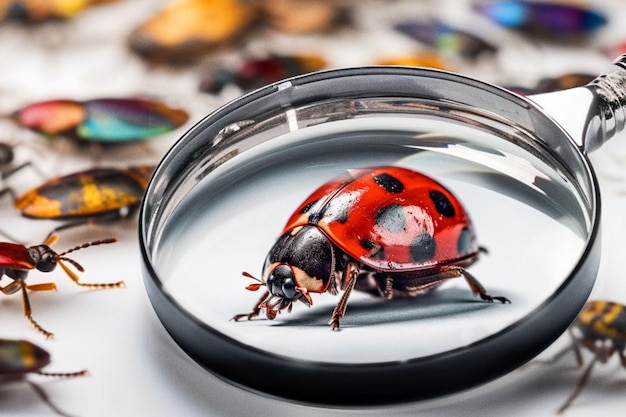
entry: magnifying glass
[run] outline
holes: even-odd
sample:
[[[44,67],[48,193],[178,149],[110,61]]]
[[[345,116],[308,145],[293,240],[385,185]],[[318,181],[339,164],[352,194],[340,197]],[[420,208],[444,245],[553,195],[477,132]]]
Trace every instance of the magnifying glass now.
[[[525,98],[489,84],[449,72],[416,68],[376,67],[333,70],[289,79],[242,96],[207,116],[176,143],[159,164],[145,194],[140,215],[140,241],[146,290],[157,314],[167,331],[189,356],[215,375],[252,391],[297,402],[331,405],[374,405],[434,398],[484,384],[521,366],[551,344],[567,328],[587,300],[594,283],[600,259],[600,199],[597,181],[586,155],[625,127],[626,56],[621,56],[608,71],[584,87]],[[321,184],[356,169],[382,165],[408,168],[438,180],[462,202],[472,220],[479,243],[489,251],[467,269],[492,293],[505,297],[512,303],[487,303],[473,297],[463,279],[448,280],[438,288],[420,297],[388,300],[357,291],[351,294],[340,331],[331,331],[327,323],[339,298],[328,293],[311,294],[312,308],[299,304],[275,319],[231,320],[234,315],[250,311],[259,295],[244,288],[252,282],[241,271],[260,277],[264,260],[294,210]]]

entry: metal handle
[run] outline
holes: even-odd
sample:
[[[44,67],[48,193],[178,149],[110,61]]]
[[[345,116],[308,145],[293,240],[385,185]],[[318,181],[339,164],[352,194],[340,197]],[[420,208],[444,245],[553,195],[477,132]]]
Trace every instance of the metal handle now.
[[[597,107],[595,114],[591,112],[585,137],[585,149],[588,151],[594,150],[623,129],[626,123],[626,55],[622,55],[614,61],[614,65],[609,71],[602,74],[592,81],[586,88],[591,90],[594,96]]]
[[[597,149],[608,140],[624,129],[626,122],[626,54],[617,58],[609,69],[599,76],[586,86],[550,93],[529,96],[528,98],[538,105],[564,129],[585,152],[590,152]]]

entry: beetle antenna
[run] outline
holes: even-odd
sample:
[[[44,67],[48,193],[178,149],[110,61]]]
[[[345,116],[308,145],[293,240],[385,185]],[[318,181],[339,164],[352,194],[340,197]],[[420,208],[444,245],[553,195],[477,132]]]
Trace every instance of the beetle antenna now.
[[[62,259],[69,260],[66,258],[62,258],[63,256],[71,253],[91,246],[95,246],[105,244],[109,244],[118,242],[118,238],[108,238],[106,239],[102,239],[86,243],[76,246],[61,253],[57,254],[58,259]],[[52,235],[48,240],[50,240],[54,237],[53,243],[57,238],[57,235]]]
[[[89,372],[85,369],[80,371],[75,372],[57,373],[52,373],[40,371],[36,372],[36,374],[48,377],[61,378],[69,378],[80,377],[89,375]]]
[[[116,238],[107,238],[109,239],[104,239],[86,243],[74,247],[70,249],[63,252],[57,254],[56,257],[57,261],[63,260],[68,262],[74,266],[79,272],[84,272],[84,267],[76,261],[70,258],[63,256],[70,253],[92,246],[97,246],[97,245],[113,243],[117,242],[119,240]],[[52,245],[57,239],[57,235],[51,235],[48,239],[45,244],[48,246]]]
[[[245,271],[241,273],[243,274],[242,275],[246,277],[250,278],[262,284],[265,284],[261,279],[257,278],[249,273]]]

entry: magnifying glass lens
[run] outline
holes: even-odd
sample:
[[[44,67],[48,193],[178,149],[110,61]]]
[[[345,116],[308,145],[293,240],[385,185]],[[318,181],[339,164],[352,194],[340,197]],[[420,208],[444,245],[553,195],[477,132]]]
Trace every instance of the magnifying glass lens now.
[[[225,379],[261,392],[305,402],[343,404],[381,403],[434,397],[482,383],[510,371],[540,352],[565,330],[590,291],[599,260],[597,236],[597,192],[587,160],[558,126],[523,100],[490,86],[451,79],[444,73],[415,71],[407,79],[413,89],[440,83],[438,93],[403,93],[400,69],[370,69],[343,79],[343,73],[328,73],[278,88],[270,87],[207,118],[173,148],[157,170],[143,208],[142,227],[148,267],[146,285],[158,315],[175,339],[196,360]],[[350,293],[340,331],[331,331],[328,324],[343,291],[309,291],[306,303],[297,303],[298,278],[277,269],[271,276],[262,278],[267,256],[296,209],[320,186],[359,168],[384,165],[404,167],[432,177],[458,198],[471,219],[479,245],[487,250],[467,269],[490,294],[507,298],[511,304],[490,303],[474,296],[464,277],[444,280],[434,291],[405,290],[407,297],[386,298],[360,284]],[[251,320],[230,320],[261,308],[266,291],[292,299],[267,316],[262,312]],[[376,223],[375,214],[360,206],[351,209],[364,219],[365,228]],[[321,382],[332,376],[338,387],[349,384],[352,389],[335,391]],[[328,96],[315,86],[318,77],[331,83]],[[346,252],[334,245],[333,262],[341,262]],[[408,379],[415,380],[410,390],[397,384]],[[284,382],[297,375],[300,386]]]
[[[524,317],[554,293],[576,265],[588,239],[590,221],[584,195],[574,188],[573,180],[551,155],[538,155],[531,134],[502,125],[503,132],[493,132],[493,119],[488,126],[478,115],[439,105],[420,109],[414,101],[386,104],[385,113],[368,111],[361,115],[349,111],[352,102],[333,103],[334,110],[343,105],[349,118],[330,120],[302,128],[290,129],[288,117],[297,118],[300,125],[312,122],[305,118],[312,108],[279,115],[264,123],[276,130],[285,130],[278,138],[231,157],[206,175],[170,217],[153,258],[166,290],[191,314],[226,335],[258,348],[303,360],[364,363],[412,359],[466,346],[501,330]],[[251,310],[259,295],[244,290],[249,280],[241,276],[242,270],[261,275],[264,259],[295,209],[320,185],[353,169],[377,165],[399,165],[434,177],[457,196],[471,216],[480,243],[490,251],[469,269],[490,292],[504,295],[511,300],[511,305],[490,305],[474,298],[463,279],[451,280],[427,296],[390,301],[364,293],[352,293],[341,333],[331,333],[326,325],[339,298],[328,294],[313,294],[313,307],[298,305],[272,322],[260,319],[249,322],[230,322],[233,315]],[[261,129],[250,132],[244,130],[230,140],[237,142],[269,133]],[[292,294],[294,288],[284,288],[281,280],[273,276],[267,287]],[[471,125],[442,118],[454,112],[474,121]],[[382,104],[372,101],[368,109]],[[387,113],[393,105],[394,115]]]

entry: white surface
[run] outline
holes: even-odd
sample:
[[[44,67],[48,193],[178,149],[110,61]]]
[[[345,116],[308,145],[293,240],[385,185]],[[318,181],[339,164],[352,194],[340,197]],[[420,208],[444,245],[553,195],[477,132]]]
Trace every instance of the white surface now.
[[[224,383],[189,360],[171,340],[154,315],[144,291],[140,273],[135,226],[132,222],[111,228],[93,227],[64,233],[55,247],[61,249],[86,241],[113,235],[120,238],[120,244],[83,250],[74,257],[87,268],[81,276],[86,282],[126,280],[127,288],[94,292],[78,288],[59,270],[49,274],[32,272],[29,283],[56,281],[60,289],[55,293],[32,293],[33,316],[57,337],[47,342],[23,319],[19,296],[0,296],[0,337],[29,339],[51,352],[53,361],[46,371],[89,370],[91,377],[53,381],[34,377],[61,409],[76,416],[281,416],[381,415],[381,409],[353,410],[332,410],[294,405],[256,395]],[[162,96],[193,111],[191,123],[237,93],[230,90],[219,98],[196,93],[198,69],[176,70],[149,67],[125,51],[123,34],[167,1],[131,0],[92,11],[67,24],[28,28],[12,25],[0,25],[0,112],[5,113],[29,101],[60,97],[87,98],[101,96],[144,94]],[[570,354],[555,364],[530,366],[491,384],[464,394],[434,401],[384,408],[384,415],[473,416],[550,416],[571,392],[579,373]],[[371,23],[378,17],[417,15],[412,2],[377,4],[369,1],[369,6],[358,16],[365,25],[334,38],[312,37],[297,39],[272,34],[249,43],[250,51],[279,50],[296,51],[296,47],[323,48],[334,66],[368,64],[372,59],[415,48],[413,43]],[[626,303],[626,286],[623,277],[626,183],[623,167],[626,160],[626,134],[621,134],[593,156],[604,190],[603,256],[599,280],[593,296]],[[542,76],[571,71],[600,72],[610,60],[597,53],[535,45],[503,33],[503,51],[495,62],[480,62],[462,69],[465,73],[503,82],[530,83]],[[90,148],[78,150],[63,142],[49,147],[44,140],[2,122],[0,132],[3,140],[34,144],[15,148],[19,159],[33,159],[46,176],[59,175],[96,164],[155,162],[184,129],[151,142],[148,146],[126,147],[103,152]],[[626,375],[615,358],[606,365],[598,367],[589,386],[569,410],[567,416],[623,415]],[[53,414],[25,384],[19,382],[0,385],[0,416],[40,416]],[[52,226],[47,223],[29,221],[16,216],[7,200],[1,205],[2,228],[29,242],[38,243]],[[450,19],[461,19],[465,11],[457,1],[423,3],[432,10],[451,12]],[[36,174],[27,170],[10,179],[9,184],[21,191],[42,181]],[[597,41],[612,44],[626,37],[625,25],[614,24],[612,30],[602,33]],[[613,11],[616,21],[624,22],[626,12],[617,0],[598,3]],[[556,346],[544,354],[547,358],[560,347]]]

